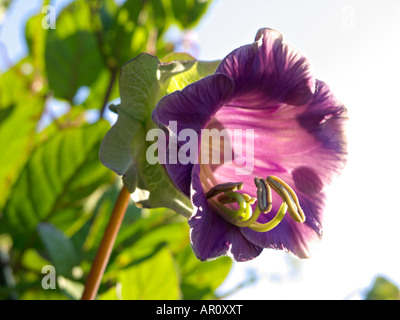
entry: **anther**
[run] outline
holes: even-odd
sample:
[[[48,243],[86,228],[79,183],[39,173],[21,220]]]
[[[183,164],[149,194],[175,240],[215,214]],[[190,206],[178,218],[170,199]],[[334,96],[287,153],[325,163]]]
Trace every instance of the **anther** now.
[[[271,189],[265,179],[263,179],[255,178],[254,181],[257,188],[257,195],[258,207],[260,211],[261,212],[266,213],[270,211],[272,207],[272,202]]]
[[[287,210],[291,216],[296,222],[303,223],[305,220],[305,216],[303,211],[300,205],[297,197],[294,191],[282,180],[274,176],[268,176],[267,179],[268,184],[280,195],[283,201],[287,203]]]
[[[265,179],[255,177],[254,182],[257,188],[257,198],[254,198],[244,193],[235,192],[243,188],[243,182],[230,182],[217,185],[211,188],[206,194],[207,199],[216,207],[219,215],[225,220],[238,227],[247,227],[258,232],[266,232],[271,230],[277,226],[283,219],[287,211],[294,221],[301,223],[305,221],[305,216],[303,211],[300,206],[298,199],[294,191],[282,180],[274,176],[269,176]],[[267,223],[259,223],[257,221],[261,213],[267,213],[271,211],[272,207],[272,201],[271,188],[279,194],[283,201],[275,217]],[[253,211],[252,205],[257,201],[257,203]]]
[[[244,184],[242,183],[244,182],[226,182],[228,183],[223,183],[215,186],[210,189],[206,194],[206,198],[209,199],[214,197],[222,193],[231,192],[242,189]]]

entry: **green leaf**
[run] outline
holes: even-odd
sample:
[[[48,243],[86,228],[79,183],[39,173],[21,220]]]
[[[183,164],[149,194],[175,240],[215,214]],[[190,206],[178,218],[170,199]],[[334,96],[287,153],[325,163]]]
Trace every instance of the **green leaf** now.
[[[85,204],[84,200],[103,184],[111,180],[111,173],[98,161],[98,150],[100,142],[109,125],[105,120],[91,125],[61,131],[57,136],[37,148],[25,166],[13,188],[11,195],[5,207],[2,227],[13,236],[14,248],[23,248],[32,236],[38,223],[43,222],[50,222],[67,234],[69,229],[74,229],[74,224],[81,224],[80,219],[85,219]]]
[[[31,74],[33,70],[26,70],[31,66],[29,58],[25,58],[16,65],[12,67],[4,73],[0,75],[0,110],[11,106],[17,104],[23,98],[27,96],[28,90],[31,84]]]
[[[33,271],[37,273],[41,273],[42,271],[43,266],[50,265],[51,263],[50,261],[41,256],[37,250],[29,248],[25,252],[22,259],[22,266],[27,269]]]
[[[168,63],[160,63],[156,57],[146,54],[142,54],[122,67],[120,79],[120,90],[121,104],[117,107],[118,119],[116,123],[104,138],[100,151],[100,158],[103,164],[124,177],[124,183],[133,196],[134,201],[149,207],[167,207],[186,216],[191,216],[191,204],[188,198],[175,187],[166,173],[164,168],[159,164],[149,164],[146,159],[146,151],[150,144],[146,139],[146,132],[155,127],[151,119],[151,113],[159,99],[164,95],[177,89],[181,89],[192,82],[196,81],[209,74],[215,72],[217,62],[209,62],[195,61],[189,56],[176,55],[181,59],[187,60],[172,61],[173,56],[165,58]]]
[[[184,300],[191,299],[195,300],[202,299],[215,299],[215,290],[220,286],[227,276],[232,266],[232,260],[228,257],[223,257],[210,261],[202,262],[197,259],[193,253],[190,247],[186,247],[185,249],[180,251],[177,256],[177,262],[180,267],[182,282],[181,287]]]
[[[44,245],[51,261],[56,270],[57,275],[63,275],[68,277],[72,277],[72,269],[79,264],[79,257],[75,248],[71,240],[65,236],[65,234],[50,223],[41,223],[37,225],[37,230],[42,242]]]
[[[24,289],[23,292],[17,297],[21,300],[46,300],[44,301],[53,300],[68,300],[68,298],[63,294],[61,290],[55,289],[57,290],[43,290],[41,287],[41,282],[37,281],[36,285],[31,285],[31,287],[29,288]]]
[[[4,109],[0,109],[0,113],[3,117],[0,122],[0,141],[3,141],[0,156],[0,208],[4,206],[10,193],[12,186],[16,180],[20,171],[27,160],[33,147],[33,138],[35,133],[36,123],[41,114],[44,102],[41,98],[31,97],[21,97],[18,103],[9,107]]]
[[[116,179],[116,182],[103,193],[99,199],[96,199],[95,207],[91,219],[86,222],[84,227],[76,234],[72,238],[77,247],[81,247],[85,252],[89,252],[88,259],[92,260],[100,244],[111,215],[113,207],[117,200],[121,187],[121,181]],[[140,215],[141,209],[137,208],[131,201],[125,213],[124,220],[120,228],[115,246],[116,248],[118,245],[122,235],[125,234],[125,230],[130,229],[132,222],[135,223],[141,218]],[[126,238],[133,238],[137,230],[134,230],[126,234]]]
[[[103,2],[100,6],[99,11],[99,16],[102,27],[102,29],[106,32],[110,30],[113,27],[114,23],[114,19],[113,19],[119,7],[117,5],[114,0],[103,0]]]
[[[35,69],[43,72],[45,68],[44,58],[45,56],[45,46],[48,29],[42,27],[42,21],[44,16],[40,11],[40,13],[30,18],[27,22],[25,29],[25,35],[30,55],[32,58],[32,63]]]
[[[158,208],[156,209],[141,209],[139,217],[134,221],[129,222],[129,221],[122,226],[115,243],[115,246],[121,248],[128,248],[129,251],[130,248],[135,246],[139,239],[145,236],[150,232],[156,231],[159,227],[168,224],[173,223],[177,221],[182,221],[180,216],[173,211],[169,209],[163,208]],[[167,242],[168,236],[166,238],[163,242]],[[141,253],[142,251],[140,248],[139,250]]]
[[[96,40],[94,34],[84,31],[80,31],[66,38],[59,38],[50,32],[47,40],[45,56],[49,87],[54,91],[55,97],[71,101],[75,95],[78,88],[82,86],[90,86],[97,78],[104,66],[98,51]]]
[[[388,280],[383,277],[377,277],[375,280],[373,285],[370,291],[367,293],[366,300],[400,300],[400,291],[398,287],[394,284]]]
[[[49,32],[56,30],[60,38],[65,38],[79,31],[83,31],[94,32],[95,30],[93,25],[92,14],[93,6],[97,1],[78,0],[73,1],[67,6],[58,14],[56,24],[56,29],[50,29]]]
[[[0,14],[4,14],[4,13],[10,4],[12,0],[3,0],[1,1],[0,2]]]
[[[212,1],[208,0],[170,0],[170,1],[175,18],[176,22],[180,25],[181,28],[185,29],[189,29],[193,27],[198,23],[201,18],[205,13],[208,7]]]
[[[114,273],[137,263],[153,255],[158,250],[160,246],[168,245],[169,250],[174,254],[176,254],[184,248],[189,246],[189,228],[186,221],[172,222],[168,222],[168,219],[157,219],[155,222],[152,218],[148,218],[143,221],[139,220],[134,224],[138,227],[129,231],[136,231],[130,236],[135,240],[130,246],[126,240],[123,244],[119,241],[115,244],[120,248],[122,244],[126,247],[114,258],[116,259],[111,259],[108,269],[107,269],[110,276]],[[153,217],[157,217],[156,213]]]
[[[61,292],[70,299],[75,300],[80,300],[82,296],[82,294],[84,290],[84,286],[82,283],[65,278],[63,276],[59,276],[57,280],[58,280],[58,285]]]
[[[112,75],[110,71],[106,69],[103,69],[91,86],[89,95],[86,100],[82,104],[84,108],[89,109],[101,109],[102,105],[103,105],[104,101],[105,92],[107,91],[110,84]],[[115,81],[110,91],[110,95],[108,100],[111,101],[119,97],[118,87],[117,82],[119,81]]]
[[[110,6],[103,6],[100,10],[100,15],[104,41],[102,49],[105,55],[109,57],[108,61],[115,69],[119,69],[125,63],[137,55],[141,52],[145,51],[149,37],[149,28],[147,28],[139,21],[139,15],[144,16],[145,21],[149,20],[147,10],[145,10],[141,1],[125,1],[121,6],[117,8]]]
[[[216,260],[204,262],[199,261],[192,252],[188,235],[189,228],[186,221],[169,222],[166,220],[159,220],[156,225],[153,218],[158,215],[150,215],[150,218],[143,218],[133,224],[139,226],[133,230],[131,236],[134,240],[132,244],[125,243],[124,249],[121,248],[121,242],[115,247],[122,250],[111,259],[104,280],[106,282],[117,281],[119,273],[141,264],[154,256],[163,246],[167,246],[174,257],[176,264],[179,268],[180,280],[180,287],[184,299],[216,299],[215,291],[225,279],[231,268],[232,264],[232,260],[226,256]],[[115,290],[104,293],[111,300],[115,294]],[[152,212],[157,209],[151,209]]]
[[[169,26],[171,18],[168,14],[168,13],[164,5],[162,0],[152,0],[150,1],[151,5],[151,10],[148,10],[152,13],[153,19],[153,24],[158,30],[159,35],[162,35],[164,32]]]
[[[118,283],[116,296],[120,299],[125,300],[176,300],[181,298],[179,283],[179,278],[178,271],[176,267],[171,253],[165,246],[157,251],[149,258],[139,263],[119,272],[117,278]],[[110,294],[109,292],[106,297]]]
[[[173,52],[168,54],[160,60],[161,62],[166,64],[167,63],[177,61],[191,61],[195,62],[196,60],[194,57],[187,53],[183,52]]]
[[[97,40],[95,35],[92,31],[91,20],[90,1],[78,1],[73,3],[62,11],[57,19],[56,25],[56,29],[49,29],[47,33],[45,51],[45,61],[49,87],[53,90],[56,98],[65,99],[72,102],[78,88],[82,86],[91,86],[95,81],[104,67]]]
[[[167,95],[168,94],[178,90],[182,90],[186,86],[201,79],[206,76],[214,73],[220,63],[220,60],[212,61],[192,61],[191,65],[190,60],[191,56],[174,53],[172,53],[163,58],[161,62],[168,62],[177,61],[181,60],[186,61],[186,65],[190,67],[183,71],[169,78],[164,85],[164,89]]]

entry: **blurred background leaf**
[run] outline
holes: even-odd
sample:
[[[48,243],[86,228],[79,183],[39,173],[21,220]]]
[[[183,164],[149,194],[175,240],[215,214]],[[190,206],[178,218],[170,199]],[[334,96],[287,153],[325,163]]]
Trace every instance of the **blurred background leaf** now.
[[[202,16],[206,11],[211,1],[199,0],[169,0],[175,19],[179,23],[180,27],[184,29],[188,29],[192,27],[199,22]]]
[[[65,38],[61,38],[50,32],[47,38],[46,51],[46,68],[49,84],[53,91],[56,98],[66,99],[71,102],[77,91],[82,86],[91,86],[93,82],[97,79],[103,67],[100,55],[97,50],[97,46],[95,38],[92,33],[85,31],[79,31]],[[60,30],[61,28],[55,29]]]
[[[46,0],[27,20],[25,27],[27,55],[4,70],[0,76],[0,251],[0,299],[79,299],[122,183],[115,173],[103,166],[99,160],[99,146],[107,131],[113,122],[108,106],[120,100],[119,83],[120,71],[123,66],[143,52],[157,56],[161,61],[169,64],[162,68],[156,57],[154,71],[163,73],[162,82],[144,84],[150,87],[156,86],[143,117],[132,117],[138,121],[141,134],[131,143],[139,153],[143,134],[151,127],[150,112],[159,97],[183,87],[215,71],[219,62],[199,62],[188,54],[172,53],[175,46],[164,37],[172,26],[185,30],[194,27],[205,13],[211,1],[132,0],[122,1],[106,0],[68,1],[63,9],[57,12],[56,29],[41,27],[46,14],[40,10],[53,2]],[[230,271],[232,263],[228,257],[202,263],[196,259],[190,247],[189,228],[186,219],[167,208],[143,209],[130,202],[99,292],[98,299],[218,299],[215,292]],[[43,290],[41,283],[43,277],[42,268],[47,265],[55,266],[57,283],[55,290]],[[0,15],[7,15],[11,1],[0,1]],[[138,103],[137,97],[123,98],[129,92],[128,88],[121,94],[123,103]],[[150,177],[155,174],[150,167],[141,167],[141,175]],[[146,74],[142,73],[137,80],[143,80]],[[121,108],[117,107],[113,110],[121,113]],[[121,152],[119,161],[125,161]]]
[[[37,225],[37,229],[39,236],[43,243],[49,256],[49,259],[59,275],[64,275],[70,277],[72,276],[72,269],[79,264],[79,257],[70,238],[66,237],[64,233],[49,223],[40,223]]]
[[[167,248],[160,248],[150,256],[116,273],[117,286],[115,288],[117,298],[123,300],[175,300],[181,298],[178,270],[176,266],[172,255]]]
[[[215,292],[227,276],[232,266],[232,260],[228,257],[222,257],[216,260],[210,261],[203,263],[196,258],[193,254],[189,245],[185,249],[180,251],[177,256],[177,260],[181,269],[182,283],[181,289],[184,299],[192,300],[211,299],[216,299],[217,297]]]
[[[398,287],[393,283],[384,277],[378,276],[380,277],[375,278],[374,282],[371,289],[367,292],[366,296],[366,300],[400,300],[400,291]]]
[[[98,162],[98,149],[102,138],[109,126],[108,122],[102,121],[88,126],[84,126],[63,131],[53,138],[38,147],[29,159],[18,179],[4,208],[2,228],[15,235],[14,244],[14,249],[22,249],[28,245],[34,245],[36,225],[41,222],[51,222],[65,232],[73,232],[76,224],[80,224],[82,219],[86,219],[84,199],[90,196],[99,186],[111,180],[112,174]]]
[[[17,178],[19,171],[27,160],[34,147],[34,138],[36,125],[43,107],[43,100],[35,97],[23,97],[21,96],[18,101],[14,101],[6,107],[0,109],[0,140],[8,143],[2,143],[2,147],[0,159],[0,207],[4,205],[11,191],[11,187]]]

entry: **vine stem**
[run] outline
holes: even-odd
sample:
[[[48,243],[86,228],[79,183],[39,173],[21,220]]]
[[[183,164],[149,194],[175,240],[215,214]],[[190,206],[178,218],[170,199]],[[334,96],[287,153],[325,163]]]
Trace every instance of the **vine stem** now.
[[[94,300],[101,282],[102,278],[110,257],[113,247],[127,208],[129,203],[130,194],[124,185],[120,192],[117,200],[115,204],[109,221],[101,242],[92,265],[91,269],[86,282],[84,291],[80,300]]]

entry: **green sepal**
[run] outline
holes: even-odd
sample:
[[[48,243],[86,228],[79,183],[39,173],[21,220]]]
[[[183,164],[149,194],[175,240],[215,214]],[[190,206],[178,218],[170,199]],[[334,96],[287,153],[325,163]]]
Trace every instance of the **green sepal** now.
[[[121,102],[119,106],[113,106],[113,110],[118,113],[118,120],[103,139],[100,150],[100,159],[104,165],[123,177],[124,184],[131,193],[136,204],[149,208],[164,207],[170,208],[187,217],[191,216],[192,206],[189,198],[174,185],[163,166],[159,164],[149,164],[146,159],[146,150],[153,142],[146,141],[146,135],[148,131],[156,127],[151,119],[151,114],[159,99],[165,95],[182,89],[189,84],[215,72],[220,61],[207,62],[194,60],[190,55],[173,53],[166,57],[161,63],[157,57],[144,53],[125,64],[121,69],[119,86]]]

